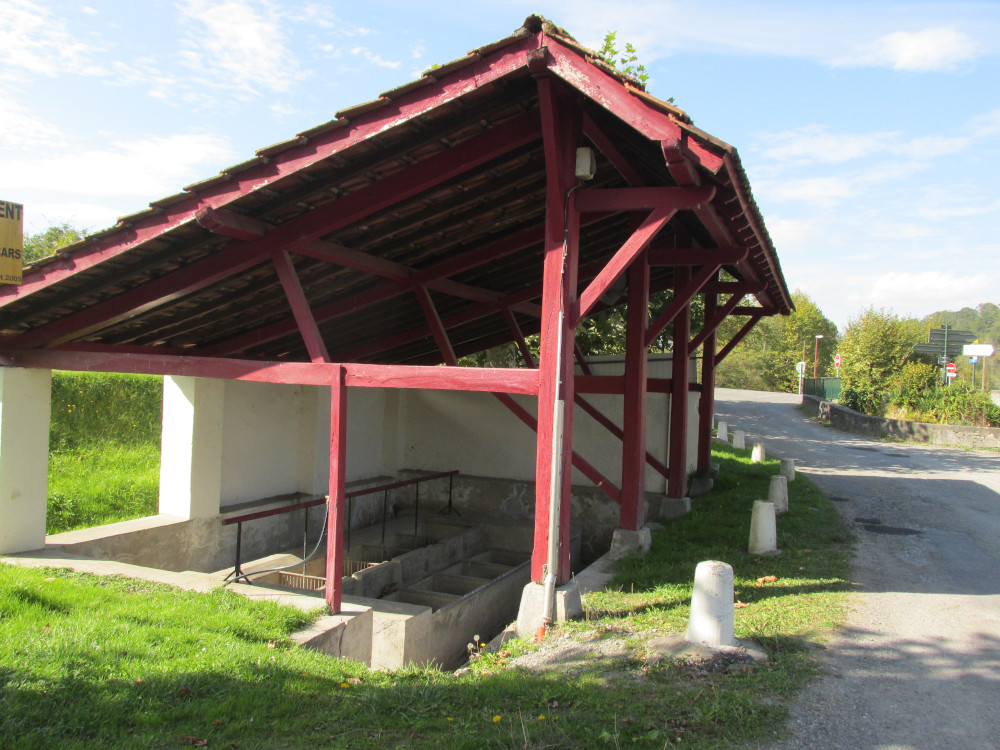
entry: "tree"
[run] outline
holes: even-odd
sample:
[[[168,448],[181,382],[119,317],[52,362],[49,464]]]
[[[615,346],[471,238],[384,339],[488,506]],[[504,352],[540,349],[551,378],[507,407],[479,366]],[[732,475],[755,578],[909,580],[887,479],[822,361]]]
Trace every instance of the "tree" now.
[[[807,370],[811,375],[815,350],[816,335],[820,335],[817,370],[820,375],[826,375],[832,367],[838,333],[836,325],[826,317],[814,302],[803,292],[797,290],[791,294],[795,309],[787,316],[773,316],[762,319],[725,360],[721,363],[717,373],[717,382],[720,386],[791,392],[797,391],[798,385],[796,363],[802,360],[807,361]],[[719,335],[720,347],[732,338],[741,323],[740,318],[733,318],[724,322]]]
[[[61,247],[80,241],[86,237],[86,232],[77,229],[66,223],[51,226],[42,232],[24,237],[23,262],[26,264],[54,254]]]
[[[921,356],[913,353],[913,346],[926,338],[925,325],[915,318],[903,318],[883,308],[868,307],[857,316],[850,319],[841,342],[842,401],[851,408],[871,414],[881,414],[893,388],[894,380],[900,376],[906,363],[922,361]]]

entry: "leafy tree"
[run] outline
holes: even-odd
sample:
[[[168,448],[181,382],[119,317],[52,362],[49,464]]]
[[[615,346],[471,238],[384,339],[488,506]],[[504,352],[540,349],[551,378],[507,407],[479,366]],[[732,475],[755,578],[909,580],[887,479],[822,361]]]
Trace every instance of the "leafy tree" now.
[[[26,264],[54,254],[59,248],[81,240],[86,237],[86,232],[77,229],[68,224],[64,223],[51,226],[42,232],[31,235],[27,235],[24,239],[23,262]]]
[[[805,293],[797,290],[791,295],[795,308],[789,316],[775,316],[762,319],[733,352],[721,363],[717,375],[717,382],[719,386],[794,392],[798,387],[797,362],[805,360],[810,376],[815,353],[815,335],[823,335],[819,342],[819,355],[816,361],[818,374],[823,375],[831,371],[837,340],[837,328]],[[731,339],[743,322],[738,318],[732,318],[720,326],[720,346]]]
[[[850,319],[841,342],[842,402],[850,408],[872,414],[882,414],[885,405],[890,399],[894,381],[898,381],[907,362],[922,361],[923,357],[914,353],[912,347],[926,338],[925,325],[915,318],[903,318],[883,308],[868,307],[857,316]]]

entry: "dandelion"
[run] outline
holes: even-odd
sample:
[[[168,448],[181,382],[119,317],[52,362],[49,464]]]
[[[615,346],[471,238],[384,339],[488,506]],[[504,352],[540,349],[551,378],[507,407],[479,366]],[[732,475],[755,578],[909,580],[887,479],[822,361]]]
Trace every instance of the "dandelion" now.
[[[541,715],[537,717],[539,721],[543,721],[547,718],[546,717],[545,715]]]
[[[451,717],[447,717],[447,721],[452,722],[455,720]]]
[[[495,715],[493,718],[493,722],[496,723],[500,722],[502,718],[500,715]]]
[[[344,689],[349,689],[350,685],[346,683],[341,683],[340,687]]]

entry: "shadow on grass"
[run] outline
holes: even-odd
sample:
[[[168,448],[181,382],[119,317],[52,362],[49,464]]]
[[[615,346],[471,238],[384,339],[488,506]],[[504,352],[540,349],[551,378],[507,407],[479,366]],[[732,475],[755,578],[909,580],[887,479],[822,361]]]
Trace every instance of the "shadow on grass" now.
[[[494,667],[492,673],[457,677],[432,672],[372,673],[362,679],[326,675],[318,676],[281,666],[262,665],[255,679],[240,679],[221,673],[205,671],[130,679],[96,679],[68,673],[48,681],[21,669],[6,667],[0,673],[0,745],[6,748],[109,748],[202,746],[229,748],[358,747],[587,747],[625,743],[633,747],[661,747],[679,737],[692,740],[684,746],[718,747],[763,739],[784,715],[778,701],[760,701],[762,695],[782,693],[790,674],[807,667],[793,662],[756,673],[683,680],[670,669],[627,672],[620,659],[613,664],[598,662],[569,677],[564,670],[548,675]],[[720,722],[716,719],[735,711],[743,718],[740,722]]]

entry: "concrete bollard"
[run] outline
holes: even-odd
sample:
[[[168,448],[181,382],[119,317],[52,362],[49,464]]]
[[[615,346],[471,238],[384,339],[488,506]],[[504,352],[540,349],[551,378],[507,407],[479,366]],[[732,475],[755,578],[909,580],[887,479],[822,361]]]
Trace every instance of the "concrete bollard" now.
[[[748,550],[749,554],[760,555],[772,554],[777,552],[776,537],[776,520],[775,507],[772,502],[757,500],[754,504],[752,514]]]
[[[774,504],[776,516],[787,512],[789,505],[788,491],[786,477],[779,475],[771,476],[768,497],[768,501]]]
[[[724,441],[728,441],[729,438],[728,433],[728,424],[724,421],[719,421],[717,428],[717,438]]]
[[[795,459],[780,459],[780,468],[779,472],[789,483],[794,481],[796,472]]]
[[[746,446],[745,441],[745,432],[741,430],[733,430],[733,447],[739,449],[745,449]]]
[[[710,462],[709,467],[709,473],[710,477],[714,480],[718,480],[721,470],[721,464],[718,462]]]
[[[736,645],[734,635],[734,585],[733,568],[727,563],[716,561],[705,561],[699,563],[696,568],[687,635],[687,641],[694,643],[703,643],[712,647]]]
[[[753,443],[751,462],[754,463],[760,463],[764,461],[766,457],[765,447],[762,442]]]

